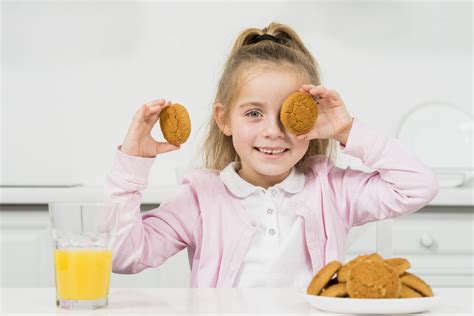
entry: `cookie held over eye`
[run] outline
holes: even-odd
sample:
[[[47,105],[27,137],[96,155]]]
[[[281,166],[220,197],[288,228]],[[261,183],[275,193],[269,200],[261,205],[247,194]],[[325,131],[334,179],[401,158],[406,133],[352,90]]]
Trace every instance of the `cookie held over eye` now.
[[[166,107],[161,111],[160,118],[160,127],[164,137],[168,143],[172,144],[177,146],[185,143],[189,136],[191,131],[191,122],[189,114],[185,107],[180,104],[176,103]]]
[[[313,96],[307,93],[298,91],[291,94],[284,101],[280,110],[280,120],[285,128],[295,135],[299,135],[304,134],[310,131],[316,121],[318,113],[316,102],[313,98]]]

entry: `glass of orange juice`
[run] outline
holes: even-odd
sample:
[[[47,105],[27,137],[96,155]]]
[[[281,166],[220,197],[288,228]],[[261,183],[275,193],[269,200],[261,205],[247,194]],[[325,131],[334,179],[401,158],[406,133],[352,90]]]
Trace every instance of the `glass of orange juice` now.
[[[115,240],[117,221],[117,204],[98,202],[91,203],[69,202],[49,203],[49,211],[51,222],[54,256],[54,262],[56,293],[56,305],[61,308],[70,309],[96,309],[108,306],[108,295],[112,265],[112,247]]]

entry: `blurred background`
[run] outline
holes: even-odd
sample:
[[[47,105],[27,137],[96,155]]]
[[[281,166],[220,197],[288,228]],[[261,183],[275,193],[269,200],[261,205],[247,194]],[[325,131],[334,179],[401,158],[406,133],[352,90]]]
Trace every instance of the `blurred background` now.
[[[104,178],[110,169],[116,147],[121,144],[133,115],[141,105],[155,99],[163,98],[186,105],[191,115],[192,133],[187,143],[179,150],[158,157],[149,178],[150,187],[144,194],[144,211],[154,208],[174,190],[182,173],[199,166],[198,157],[215,94],[217,82],[234,41],[241,31],[249,27],[263,28],[273,21],[288,24],[298,33],[320,65],[323,85],[339,92],[352,114],[371,126],[411,147],[419,158],[436,171],[442,188],[435,200],[421,211],[393,223],[393,253],[410,257],[422,276],[441,286],[472,286],[473,264],[472,234],[473,230],[472,147],[473,124],[472,79],[472,5],[471,1],[240,1],[1,1],[1,8],[0,207],[2,254],[2,286],[53,286],[47,212],[47,203],[58,200],[87,201],[101,199]],[[156,271],[149,270],[136,276],[114,276],[113,285],[134,286],[186,286],[189,271],[186,254],[181,253]],[[352,232],[349,253],[355,254],[373,250],[375,228],[368,226]],[[336,164],[366,170],[357,159],[339,154]],[[29,247],[29,260],[16,260],[18,247]],[[158,125],[153,132],[157,139],[163,139]]]

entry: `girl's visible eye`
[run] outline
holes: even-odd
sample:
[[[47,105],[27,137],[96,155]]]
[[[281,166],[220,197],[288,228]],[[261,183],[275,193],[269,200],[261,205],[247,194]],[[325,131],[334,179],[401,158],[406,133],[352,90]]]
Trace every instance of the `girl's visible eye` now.
[[[252,110],[248,112],[244,115],[254,118],[258,118],[260,114],[261,117],[262,115],[259,111],[253,110]]]

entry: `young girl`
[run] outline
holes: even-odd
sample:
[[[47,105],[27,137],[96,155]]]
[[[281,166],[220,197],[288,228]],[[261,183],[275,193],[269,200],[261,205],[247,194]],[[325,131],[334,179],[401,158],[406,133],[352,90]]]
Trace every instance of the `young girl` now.
[[[193,172],[184,177],[176,192],[156,209],[140,215],[141,192],[146,189],[149,172],[157,156],[180,148],[167,143],[154,141],[150,133],[161,112],[171,102],[161,99],[144,104],[135,115],[122,145],[118,147],[113,167],[106,180],[105,189],[107,199],[120,204],[118,234],[114,249],[113,272],[131,274],[160,265],[173,255],[187,247],[191,271],[190,287],[284,287],[305,288],[319,269],[332,260],[344,261],[347,234],[351,227],[415,212],[433,199],[438,191],[438,185],[432,172],[426,167],[398,140],[386,137],[350,115],[339,94],[322,86],[317,63],[294,31],[289,26],[273,23],[264,29],[248,28],[237,39],[219,82],[208,133],[204,146],[205,169]],[[318,103],[318,118],[311,132],[297,137],[286,130],[279,120],[280,106],[287,96],[296,91],[310,93]],[[330,157],[336,140],[344,153],[357,157],[367,166],[375,170],[369,173],[336,167]]]

